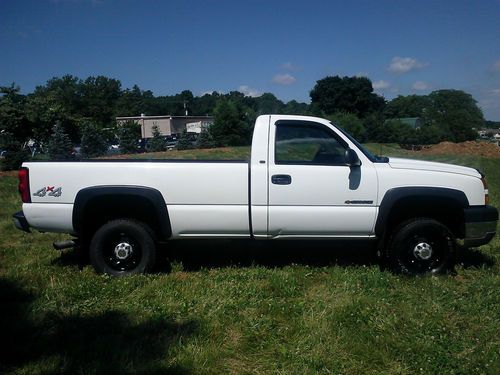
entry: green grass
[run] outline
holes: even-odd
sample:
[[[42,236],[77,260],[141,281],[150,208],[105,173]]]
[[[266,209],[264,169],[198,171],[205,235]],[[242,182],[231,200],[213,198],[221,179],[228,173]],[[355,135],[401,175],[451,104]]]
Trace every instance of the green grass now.
[[[456,276],[414,278],[400,277],[379,269],[371,253],[357,244],[332,245],[317,242],[267,244],[205,241],[173,244],[165,249],[171,263],[161,262],[156,274],[119,279],[96,275],[87,264],[80,271],[78,256],[72,251],[59,253],[51,249],[51,242],[66,236],[40,233],[25,234],[13,228],[10,217],[20,207],[15,178],[2,176],[0,180],[0,333],[4,345],[0,353],[0,373],[39,374],[66,373],[139,373],[330,374],[500,374],[500,351],[499,238],[477,250],[460,251]],[[463,156],[444,156],[431,159],[479,167],[488,175],[492,205],[500,206],[500,172],[498,160]],[[222,150],[167,152],[168,157],[223,158],[248,155],[248,148]],[[408,155],[394,146],[391,155]]]

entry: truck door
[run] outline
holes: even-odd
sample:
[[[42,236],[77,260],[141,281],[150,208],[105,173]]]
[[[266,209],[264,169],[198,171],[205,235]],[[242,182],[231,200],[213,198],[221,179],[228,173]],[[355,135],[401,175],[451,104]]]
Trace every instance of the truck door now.
[[[345,164],[345,150],[350,147],[348,141],[337,133],[333,125],[301,120],[275,120],[273,115],[270,122],[269,141],[268,186],[268,236],[273,237],[372,237],[377,207],[377,175],[372,162],[358,150],[356,151],[361,161],[361,166],[350,167]]]

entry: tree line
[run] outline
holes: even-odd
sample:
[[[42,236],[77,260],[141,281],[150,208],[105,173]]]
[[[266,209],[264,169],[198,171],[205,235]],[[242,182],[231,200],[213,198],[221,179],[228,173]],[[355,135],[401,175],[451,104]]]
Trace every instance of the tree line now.
[[[107,147],[118,135],[121,144],[128,144],[128,151],[134,151],[138,135],[137,128],[131,124],[117,128],[115,117],[120,116],[136,116],[142,113],[149,115],[183,115],[186,110],[193,115],[214,115],[214,124],[200,136],[203,147],[242,145],[249,144],[255,119],[260,114],[287,114],[310,115],[329,118],[361,141],[427,144],[448,140],[458,142],[476,138],[476,130],[484,125],[483,115],[472,96],[460,90],[437,90],[428,95],[399,96],[388,102],[374,92],[371,81],[364,77],[328,77],[318,80],[310,92],[311,104],[303,103],[294,100],[284,103],[271,93],[265,93],[257,97],[251,97],[237,91],[226,93],[211,92],[197,97],[189,89],[170,96],[156,96],[149,90],[143,90],[136,85],[123,89],[119,80],[102,76],[90,77],[83,79],[70,75],[51,79],[25,96],[15,84],[0,88],[0,149],[7,150],[14,158],[13,165],[28,157],[23,147],[30,138],[52,150],[51,157],[66,156],[73,145],[81,145],[84,156],[93,157],[106,152]],[[416,130],[399,119],[417,116],[421,122],[420,128]],[[183,140],[185,147],[194,146]],[[161,143],[157,142],[155,148],[161,147]],[[162,134],[156,134],[157,141]]]

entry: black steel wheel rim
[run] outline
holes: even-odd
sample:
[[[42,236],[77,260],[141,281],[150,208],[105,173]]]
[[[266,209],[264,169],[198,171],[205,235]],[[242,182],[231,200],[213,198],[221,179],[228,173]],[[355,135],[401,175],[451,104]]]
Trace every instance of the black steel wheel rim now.
[[[426,230],[419,233],[416,233],[407,240],[402,255],[402,263],[410,272],[418,274],[431,273],[439,270],[446,260],[450,238],[443,231],[438,228],[433,228],[433,230]],[[432,249],[432,255],[427,259],[423,259],[415,254],[415,248],[420,244],[428,244]]]
[[[110,234],[106,239],[103,254],[105,263],[112,269],[116,271],[129,271],[134,269],[139,265],[142,258],[142,249],[138,241],[134,239],[134,237],[122,231]],[[129,244],[133,252],[124,258],[118,256],[115,250],[118,245],[123,243]]]

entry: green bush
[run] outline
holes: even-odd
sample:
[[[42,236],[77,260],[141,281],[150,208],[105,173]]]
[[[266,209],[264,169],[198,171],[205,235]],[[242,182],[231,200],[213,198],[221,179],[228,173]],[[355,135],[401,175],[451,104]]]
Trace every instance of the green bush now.
[[[11,170],[15,170],[19,169],[22,163],[30,159],[30,154],[27,149],[23,149],[21,142],[15,139],[12,134],[5,132],[1,134],[0,141],[0,148],[5,152],[4,156],[1,160],[1,169],[5,171]]]
[[[68,159],[73,157],[72,153],[73,147],[69,137],[65,132],[62,126],[58,123],[53,127],[53,131],[49,141],[48,148],[49,158],[57,160],[61,160]]]
[[[158,126],[155,124],[152,128],[152,132],[153,136],[149,143],[148,147],[148,151],[153,152],[158,152],[165,151],[166,148],[165,141],[162,135],[159,130]]]
[[[130,120],[123,123],[119,126],[118,136],[120,141],[120,151],[125,154],[134,153],[138,153],[138,140],[141,138],[140,127],[136,122]]]
[[[197,139],[196,144],[196,148],[204,149],[211,148],[215,147],[215,143],[213,137],[210,132],[211,131],[207,128],[203,128],[200,133]]]
[[[214,110],[214,123],[211,127],[211,133],[217,146],[236,146],[248,144],[250,133],[250,129],[248,124],[242,120],[242,114],[238,111],[238,107],[230,100],[220,100]]]
[[[340,112],[328,117],[335,125],[339,126],[356,139],[357,141],[362,142],[366,141],[366,130],[362,122],[355,114],[349,113],[344,113]]]
[[[186,129],[184,129],[180,136],[178,140],[177,147],[178,150],[186,150],[191,149],[194,147],[193,146],[190,135],[188,134]]]
[[[97,157],[106,154],[107,148],[106,141],[104,137],[101,133],[99,128],[95,125],[90,123],[86,123],[82,128],[81,147],[81,151],[82,157],[87,158]]]

